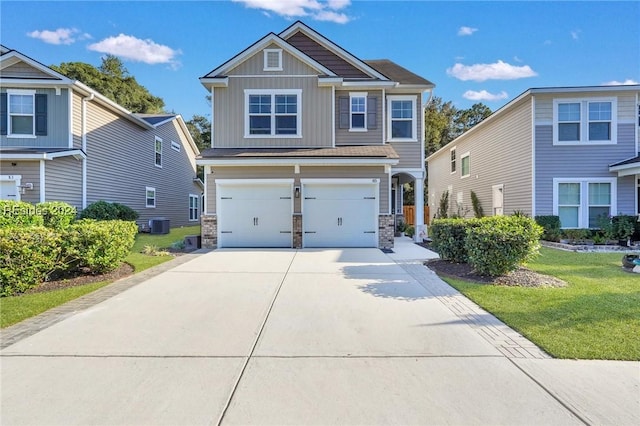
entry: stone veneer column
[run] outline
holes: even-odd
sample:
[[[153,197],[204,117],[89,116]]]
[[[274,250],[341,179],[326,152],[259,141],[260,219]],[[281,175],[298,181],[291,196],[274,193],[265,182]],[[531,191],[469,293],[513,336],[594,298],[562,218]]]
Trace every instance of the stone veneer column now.
[[[293,215],[293,248],[302,248],[302,215],[298,213]]]
[[[394,247],[394,236],[395,232],[394,215],[379,215],[379,248],[389,248],[389,249]]]
[[[201,242],[202,248],[217,248],[217,215],[201,215]]]

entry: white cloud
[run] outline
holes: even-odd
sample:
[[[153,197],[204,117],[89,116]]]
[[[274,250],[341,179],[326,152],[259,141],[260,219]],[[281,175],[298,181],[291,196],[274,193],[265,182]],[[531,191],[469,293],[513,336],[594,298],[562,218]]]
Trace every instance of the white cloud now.
[[[459,28],[457,35],[460,36],[469,36],[473,34],[475,32],[479,29],[466,26],[463,26]]]
[[[53,31],[47,30],[38,31],[37,30],[27,33],[27,36],[38,39],[48,44],[61,45],[61,44],[68,45],[73,43],[79,40],[83,40],[91,38],[90,34],[84,33],[81,34],[79,29],[74,28],[59,28]]]
[[[570,32],[571,36],[573,40],[578,40],[580,37],[580,33],[583,32],[579,29],[578,29]]]
[[[508,95],[504,90],[497,94],[493,94],[484,90],[480,91],[476,91],[468,90],[463,95],[464,98],[475,101],[494,101],[506,99],[508,98]]]
[[[120,34],[114,37],[109,37],[101,41],[88,46],[89,50],[115,55],[123,59],[151,64],[170,64],[174,69],[180,64],[175,58],[182,51],[171,49],[170,47],[158,44],[149,38],[144,40],[124,34]]]
[[[346,14],[339,11],[352,4],[350,0],[280,0],[276,1],[272,0],[233,0],[233,2],[242,3],[248,8],[257,9],[262,10],[265,15],[269,16],[270,12],[289,19],[303,17],[309,17],[312,19],[320,21],[328,21],[343,24],[350,21],[350,17]]]
[[[476,64],[468,66],[457,62],[453,67],[447,69],[447,74],[452,76],[462,81],[466,81],[470,80],[480,82],[488,80],[510,80],[537,76],[538,74],[534,71],[528,65],[518,66],[511,65],[500,60],[492,64]]]
[[[632,79],[627,79],[622,82],[615,80],[603,83],[603,85],[608,86],[628,85],[636,85],[640,84],[639,82]]]

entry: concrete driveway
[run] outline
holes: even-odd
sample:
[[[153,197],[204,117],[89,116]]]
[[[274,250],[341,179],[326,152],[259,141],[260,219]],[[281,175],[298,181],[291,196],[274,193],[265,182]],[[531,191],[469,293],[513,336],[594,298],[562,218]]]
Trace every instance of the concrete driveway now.
[[[527,341],[447,286],[419,263],[374,249],[336,250],[221,250],[207,253],[69,317],[2,350],[1,403],[0,423],[8,425],[129,424],[133,425],[292,424],[632,424],[639,420],[638,363],[571,364],[551,359]],[[574,388],[587,386],[600,390],[585,395]],[[602,392],[612,392],[617,396],[603,399]]]

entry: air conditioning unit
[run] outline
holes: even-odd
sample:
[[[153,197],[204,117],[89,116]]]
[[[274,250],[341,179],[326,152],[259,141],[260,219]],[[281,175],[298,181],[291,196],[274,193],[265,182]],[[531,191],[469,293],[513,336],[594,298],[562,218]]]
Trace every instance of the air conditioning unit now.
[[[201,248],[201,236],[199,235],[187,235],[184,239],[185,249],[186,251],[190,251],[195,250]]]
[[[168,234],[170,230],[170,220],[166,218],[162,218],[153,218],[149,220],[149,226],[151,234]]]

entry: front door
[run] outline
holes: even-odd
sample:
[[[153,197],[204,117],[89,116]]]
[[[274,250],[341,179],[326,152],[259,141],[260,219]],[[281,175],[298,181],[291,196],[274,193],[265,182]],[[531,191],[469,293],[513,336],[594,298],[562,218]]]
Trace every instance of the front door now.
[[[0,179],[0,200],[7,200],[20,201],[20,194],[18,186],[19,184],[18,179],[13,176],[2,176],[2,179]]]
[[[504,214],[503,210],[504,194],[504,184],[499,184],[501,185],[496,185],[492,186],[493,213],[493,215],[498,216]]]

